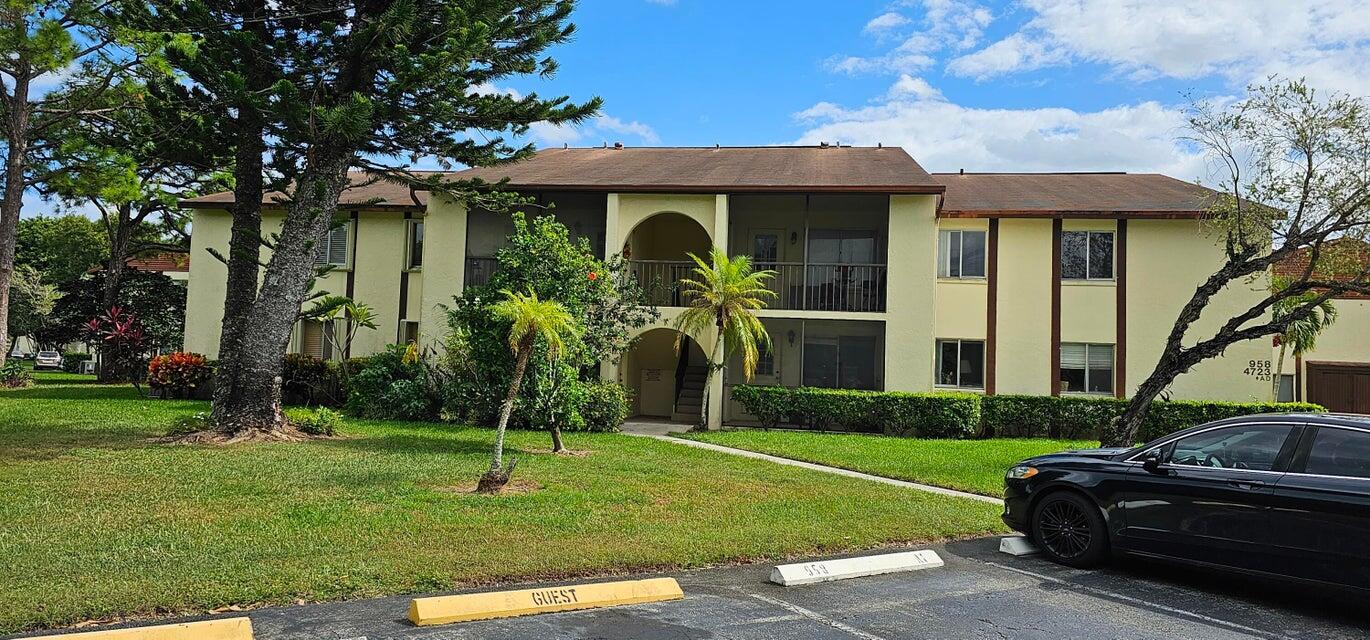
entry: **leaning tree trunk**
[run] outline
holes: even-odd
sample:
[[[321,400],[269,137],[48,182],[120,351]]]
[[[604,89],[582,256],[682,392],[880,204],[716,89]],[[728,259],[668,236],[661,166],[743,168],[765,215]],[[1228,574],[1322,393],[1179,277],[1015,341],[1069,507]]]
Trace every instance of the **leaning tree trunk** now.
[[[25,188],[29,137],[29,121],[31,110],[28,98],[30,82],[27,63],[19,61],[17,73],[12,79],[14,86],[5,123],[7,148],[3,199],[0,199],[0,344],[9,344],[8,317],[10,298],[10,289],[14,268],[18,224],[22,207]],[[4,365],[9,354],[8,350],[0,354],[0,366]]]
[[[117,210],[118,219],[114,222],[110,238],[110,254],[105,267],[105,280],[102,293],[102,309],[108,309],[119,302],[120,287],[125,272],[132,222],[131,209],[132,203],[120,204]]]
[[[276,246],[238,338],[234,387],[216,408],[215,421],[219,428],[238,434],[249,431],[276,432],[286,427],[281,406],[281,373],[289,339],[315,270],[314,261],[318,249],[331,226],[341,193],[347,184],[348,161],[352,154],[326,149],[316,149],[314,159],[299,180]]]
[[[515,402],[517,398],[534,344],[535,336],[531,332],[521,340],[509,389],[501,408],[500,418],[497,426],[495,443],[489,470],[480,477],[476,491],[483,493],[495,493],[507,484],[515,466],[513,462],[506,469],[503,464],[503,454],[505,435]]]
[[[1280,380],[1283,374],[1284,361],[1287,353],[1288,345],[1286,341],[1282,337],[1280,348],[1278,360],[1277,359],[1272,377],[1272,401],[1279,402]]]

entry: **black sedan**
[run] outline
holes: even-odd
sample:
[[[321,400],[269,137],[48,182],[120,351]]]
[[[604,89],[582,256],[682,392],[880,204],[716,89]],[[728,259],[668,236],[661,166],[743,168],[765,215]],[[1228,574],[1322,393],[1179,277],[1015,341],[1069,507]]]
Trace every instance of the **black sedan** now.
[[[1113,554],[1126,554],[1370,589],[1370,416],[1319,414],[1267,414],[1223,420],[1186,429],[1135,448],[1068,451],[1025,460],[1007,472],[1003,520],[1014,529],[1026,534],[1054,561],[1077,567],[1094,566]]]

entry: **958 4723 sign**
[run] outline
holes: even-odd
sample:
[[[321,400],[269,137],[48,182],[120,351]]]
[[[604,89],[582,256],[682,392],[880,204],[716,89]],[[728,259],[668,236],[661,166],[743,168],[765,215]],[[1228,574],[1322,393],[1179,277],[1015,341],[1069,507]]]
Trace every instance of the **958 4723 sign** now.
[[[1246,367],[1243,372],[1244,374],[1255,378],[1262,381],[1270,381],[1272,377],[1272,360],[1249,360]]]

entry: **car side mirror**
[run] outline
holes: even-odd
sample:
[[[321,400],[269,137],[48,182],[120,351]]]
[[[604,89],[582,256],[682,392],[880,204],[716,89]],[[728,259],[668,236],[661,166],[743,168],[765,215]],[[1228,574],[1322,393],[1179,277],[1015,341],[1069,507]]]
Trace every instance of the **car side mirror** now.
[[[1145,471],[1152,473],[1157,473],[1161,462],[1161,455],[1159,451],[1151,451],[1146,454],[1142,461],[1142,466]]]

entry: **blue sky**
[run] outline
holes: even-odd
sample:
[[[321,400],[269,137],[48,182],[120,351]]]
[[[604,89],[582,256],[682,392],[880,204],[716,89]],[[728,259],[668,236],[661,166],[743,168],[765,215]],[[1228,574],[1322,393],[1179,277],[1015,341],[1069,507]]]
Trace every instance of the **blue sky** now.
[[[553,80],[513,79],[497,88],[605,98],[603,118],[576,129],[537,127],[532,138],[543,146],[586,146],[618,141],[631,145],[728,145],[833,142],[902,145],[930,170],[1116,170],[1164,172],[1188,180],[1206,176],[1205,161],[1179,142],[1187,93],[1218,99],[1239,94],[1247,83],[1272,73],[1306,77],[1318,87],[1366,95],[1370,87],[1370,3],[1365,0],[1204,0],[1032,0],[989,2],[938,0],[733,0],[583,0],[574,18],[579,30],[574,41],[552,51],[562,68]]]

